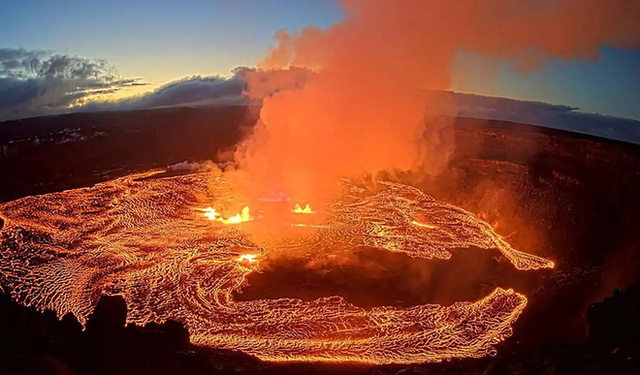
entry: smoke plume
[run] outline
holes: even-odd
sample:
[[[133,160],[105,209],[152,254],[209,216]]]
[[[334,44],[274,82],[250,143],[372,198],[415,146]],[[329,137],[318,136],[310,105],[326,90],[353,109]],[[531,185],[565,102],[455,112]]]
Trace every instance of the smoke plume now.
[[[457,1],[423,0],[390,1],[386,0],[338,0],[347,15],[343,21],[326,29],[309,27],[298,33],[279,32],[274,36],[277,42],[259,67],[265,70],[304,66],[316,73],[307,79],[303,88],[275,93],[264,100],[259,123],[254,133],[238,150],[237,157],[242,168],[250,173],[265,190],[283,188],[297,200],[309,200],[320,191],[328,191],[339,177],[378,173],[383,170],[425,167],[425,172],[438,173],[446,164],[446,156],[453,146],[442,122],[429,122],[429,106],[419,94],[420,90],[447,90],[452,82],[452,66],[455,55],[462,50],[512,60],[524,72],[535,69],[549,57],[572,58],[597,58],[599,45],[608,45],[621,48],[640,46],[640,0],[461,0]]]

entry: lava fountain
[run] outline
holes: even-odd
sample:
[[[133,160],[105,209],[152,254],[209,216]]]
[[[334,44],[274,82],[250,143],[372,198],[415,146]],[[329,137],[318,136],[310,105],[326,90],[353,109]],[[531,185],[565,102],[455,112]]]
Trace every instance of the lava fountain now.
[[[254,231],[252,227],[261,227],[270,214],[267,208],[252,215],[249,207],[225,219],[212,207],[223,206],[232,188],[221,171],[212,172],[161,178],[153,172],[129,176],[87,188],[24,198],[0,205],[0,213],[6,222],[0,233],[0,281],[10,287],[18,301],[41,309],[50,308],[61,314],[71,312],[85,320],[100,294],[122,294],[130,307],[129,321],[139,324],[174,319],[185,323],[195,344],[243,351],[268,361],[364,362],[377,364],[431,362],[490,355],[496,351],[493,346],[512,334],[511,326],[527,305],[527,297],[510,289],[498,288],[480,300],[455,303],[449,306],[427,304],[408,307],[385,306],[363,309],[336,295],[310,301],[288,298],[236,301],[232,294],[241,292],[249,274],[260,271],[262,257],[304,252],[316,256],[338,256],[362,247],[402,253],[421,259],[449,259],[458,248],[497,249],[520,271],[554,267],[551,261],[515,250],[488,225],[462,209],[433,199],[412,186],[380,181],[381,189],[372,192],[345,179],[321,221],[298,227],[299,216],[314,217],[311,206],[286,206],[291,220],[279,220],[282,230]],[[206,205],[197,197],[210,196]],[[211,179],[221,182],[212,186]]]

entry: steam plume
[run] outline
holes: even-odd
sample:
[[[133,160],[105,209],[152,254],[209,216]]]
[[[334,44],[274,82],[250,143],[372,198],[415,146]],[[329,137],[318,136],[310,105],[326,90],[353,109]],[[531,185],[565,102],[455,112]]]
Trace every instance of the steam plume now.
[[[274,36],[277,42],[260,66],[265,69],[301,66],[314,70],[316,74],[308,78],[302,89],[278,92],[264,100],[260,122],[255,132],[239,150],[237,155],[242,167],[261,181],[260,186],[271,188],[279,185],[300,199],[309,199],[313,192],[327,187],[326,183],[342,176],[372,174],[393,168],[410,169],[426,161],[430,172],[438,172],[446,162],[447,151],[452,147],[450,140],[443,136],[442,125],[428,122],[425,129],[425,99],[416,93],[421,89],[439,90],[448,89],[451,83],[452,62],[458,50],[466,50],[512,60],[524,71],[534,69],[551,56],[563,58],[597,58],[599,46],[604,45],[626,48],[640,45],[640,1],[634,0],[461,0],[457,1],[423,0],[390,1],[386,0],[339,0],[346,13],[345,20],[326,29],[309,27],[296,34],[280,31]],[[426,131],[427,145],[421,142]]]

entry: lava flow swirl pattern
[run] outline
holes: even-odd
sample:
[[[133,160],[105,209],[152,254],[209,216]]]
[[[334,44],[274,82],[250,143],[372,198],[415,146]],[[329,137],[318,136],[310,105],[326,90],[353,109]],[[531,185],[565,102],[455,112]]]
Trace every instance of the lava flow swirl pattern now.
[[[433,362],[455,358],[487,356],[495,352],[494,345],[511,335],[511,326],[526,306],[526,296],[500,287],[481,300],[444,306],[429,304],[410,307],[377,307],[366,310],[335,296],[309,301],[287,298],[241,301],[234,300],[233,295],[246,285],[246,276],[260,269],[260,257],[272,252],[285,252],[303,248],[310,252],[348,251],[360,246],[405,253],[411,257],[449,259],[451,249],[473,246],[482,249],[497,248],[520,270],[554,267],[550,261],[514,250],[487,224],[462,209],[436,200],[409,186],[386,182],[379,192],[368,192],[345,180],[343,193],[327,209],[327,218],[320,224],[302,228],[306,234],[258,242],[240,225],[226,225],[204,218],[200,197],[207,195],[216,201],[229,196],[232,188],[221,171],[154,179],[155,171],[125,177],[86,188],[24,198],[0,205],[4,226],[0,232],[0,282],[10,287],[15,298],[24,304],[53,309],[60,314],[71,312],[84,321],[101,294],[122,294],[130,309],[128,320],[138,324],[169,319],[185,322],[194,343],[212,347],[239,350],[269,361],[346,361],[382,364]]]

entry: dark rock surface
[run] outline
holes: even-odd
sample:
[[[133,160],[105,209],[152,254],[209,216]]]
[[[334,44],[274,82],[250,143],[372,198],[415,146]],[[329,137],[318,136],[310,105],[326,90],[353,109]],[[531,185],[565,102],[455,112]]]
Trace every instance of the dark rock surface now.
[[[588,344],[595,352],[605,356],[609,353],[636,358],[640,357],[640,295],[637,290],[625,291],[615,290],[613,296],[606,298],[603,302],[592,304],[587,311],[587,319],[589,323]]]
[[[240,137],[243,126],[251,124],[249,112],[246,107],[214,107],[197,109],[187,108],[175,108],[124,112],[82,113],[17,120],[0,123],[0,174],[4,177],[0,189],[0,201],[8,201],[24,196],[75,188],[90,185],[134,172],[161,167],[188,159],[212,159],[218,152],[234,145]]]
[[[161,324],[150,323],[142,327],[131,324],[125,325],[127,309],[124,299],[118,296],[102,296],[84,329],[73,315],[67,314],[59,320],[55,313],[49,310],[42,312],[17,304],[3,292],[0,298],[0,374],[196,374],[217,374],[234,372],[236,368],[258,369],[262,366],[257,359],[246,355],[229,351],[198,348],[190,344],[188,332],[180,322],[169,321]]]

